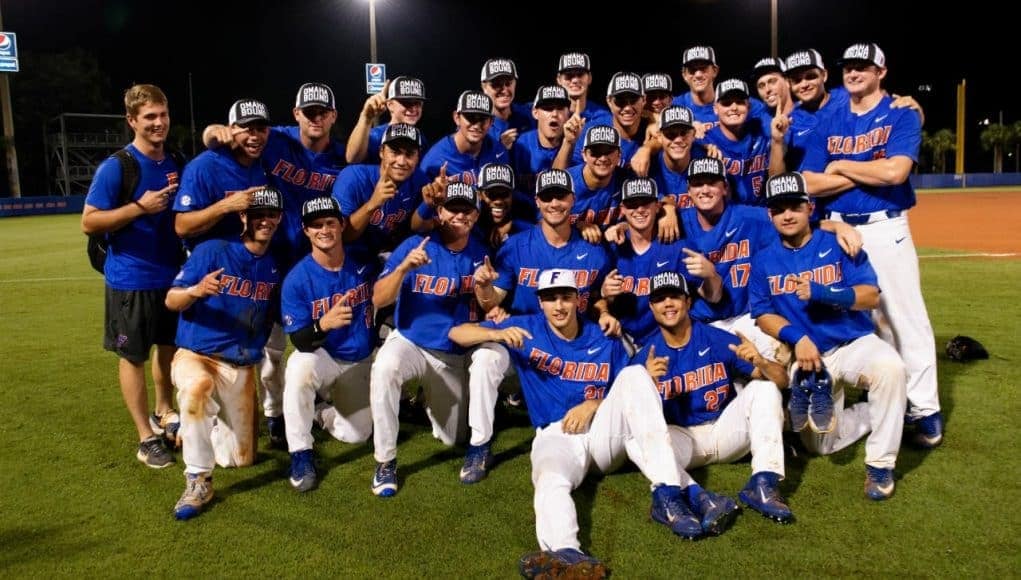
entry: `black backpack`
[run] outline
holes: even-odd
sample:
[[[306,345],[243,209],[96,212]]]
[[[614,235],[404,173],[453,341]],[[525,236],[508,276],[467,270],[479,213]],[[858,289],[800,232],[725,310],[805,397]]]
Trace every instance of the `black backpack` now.
[[[110,158],[116,158],[121,168],[121,187],[118,199],[118,207],[131,202],[135,191],[139,185],[141,168],[137,159],[125,148],[114,153]],[[101,274],[105,273],[104,267],[107,255],[108,241],[106,232],[101,234],[92,234],[88,235],[87,254],[92,268]],[[176,163],[179,173],[183,172],[183,168],[187,161],[183,154],[179,151],[167,148],[164,152]],[[182,245],[182,258],[181,263],[183,263],[184,251]]]

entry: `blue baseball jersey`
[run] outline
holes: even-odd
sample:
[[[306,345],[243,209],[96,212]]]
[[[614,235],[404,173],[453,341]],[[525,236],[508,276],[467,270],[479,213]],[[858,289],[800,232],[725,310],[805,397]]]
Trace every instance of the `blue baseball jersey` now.
[[[649,295],[651,291],[651,280],[655,274],[665,271],[677,272],[685,278],[690,289],[698,289],[704,281],[687,273],[683,260],[686,256],[681,248],[695,249],[686,238],[668,245],[653,239],[651,246],[641,255],[634,250],[629,231],[626,241],[615,248],[615,267],[624,279],[622,293],[614,298],[610,311],[621,323],[625,331],[639,344],[644,344],[644,339],[657,328],[656,324],[649,305]]]
[[[450,329],[459,324],[478,321],[480,309],[474,295],[474,270],[484,262],[487,251],[483,244],[474,237],[470,237],[467,246],[460,251],[454,252],[443,245],[439,232],[432,232],[424,249],[432,261],[405,275],[397,298],[394,318],[396,327],[404,337],[421,347],[453,353],[461,353],[465,351],[446,337]],[[421,243],[423,236],[413,235],[405,240],[390,256],[380,276],[381,279],[393,272],[409,253]]]
[[[267,341],[279,302],[276,294],[282,278],[273,257],[268,253],[262,256],[253,255],[241,241],[209,240],[197,245],[173,282],[174,287],[185,288],[197,284],[209,273],[222,268],[220,293],[198,300],[180,314],[176,338],[177,346],[202,354],[219,358],[239,366],[253,365],[263,359],[263,349]]]
[[[489,321],[482,322],[483,327],[501,329],[517,326],[528,331],[532,338],[525,340],[522,348],[506,347],[517,372],[527,404],[530,420],[539,429],[562,419],[569,410],[585,401],[605,398],[615,378],[628,362],[627,352],[621,341],[604,336],[598,324],[579,318],[579,334],[571,341],[557,335],[550,327],[543,313],[511,316],[499,324]]]
[[[741,344],[739,338],[732,334],[697,321],[692,321],[691,335],[687,345],[677,348],[668,345],[661,331],[651,334],[648,342],[633,358],[634,363],[644,365],[650,348],[654,348],[654,357],[669,357],[667,372],[656,380],[657,388],[663,400],[664,415],[667,423],[685,427],[716,421],[726,407],[737,395],[733,385],[734,377],[749,377],[754,370],[753,366],[736,355],[728,346]]]
[[[285,250],[275,254],[278,258],[278,264],[286,269],[311,251],[311,246],[302,229],[301,215],[302,205],[307,200],[332,192],[338,173],[346,163],[344,146],[332,139],[323,153],[317,153],[306,148],[301,142],[299,126],[279,126],[271,128],[265,149],[260,160],[269,182],[281,192],[284,206],[283,218],[278,231],[274,236],[274,246],[284,246]]]
[[[594,100],[590,94],[586,99],[586,106],[583,110],[580,115],[586,122],[586,126],[591,126],[599,124],[613,125],[613,117],[609,109],[604,105]],[[572,111],[575,105],[572,101],[571,109]]]
[[[723,297],[716,305],[700,300],[692,305],[691,318],[708,322],[731,318],[748,312],[748,286],[750,278],[752,259],[757,253],[777,240],[778,236],[764,208],[727,204],[718,222],[709,231],[704,230],[698,219],[698,211],[695,207],[684,209],[679,212],[688,243],[697,251],[704,254],[715,266],[723,281]]]
[[[702,105],[694,103],[692,93],[689,91],[674,97],[671,105],[687,107],[692,110],[694,119],[703,123],[711,123],[714,128],[718,123],[718,118],[713,103]],[[765,127],[767,136],[769,135],[768,129],[771,122],[772,116],[767,106],[759,99],[752,97],[749,100],[749,109],[748,118],[756,120],[759,125]]]
[[[598,293],[603,279],[611,268],[611,256],[604,246],[591,244],[585,241],[577,230],[572,228],[571,237],[566,245],[558,248],[551,245],[543,234],[541,225],[535,225],[527,231],[511,236],[498,251],[493,264],[498,274],[494,285],[510,295],[504,302],[508,311],[514,314],[534,313],[541,312],[536,290],[540,273],[544,270],[556,268],[570,269],[574,272],[579,293],[579,313],[587,310],[593,289]]]
[[[842,86],[829,92],[829,98],[823,106],[813,111],[805,108],[801,102],[796,105],[790,115],[791,123],[785,136],[785,143],[787,151],[785,158],[785,166],[788,171],[802,171],[806,152],[821,121],[834,112],[838,111],[847,106],[849,95]]]
[[[482,166],[489,163],[509,163],[509,152],[499,141],[494,139],[487,134],[483,141],[481,150],[477,156],[473,156],[467,153],[461,153],[457,147],[452,133],[442,139],[429,149],[422,159],[420,167],[430,180],[438,176],[442,166],[446,163],[447,167],[446,173],[450,182],[459,181],[472,184],[477,184],[479,171]]]
[[[362,163],[369,164],[378,164],[380,160],[379,152],[382,145],[382,139],[390,122],[378,125],[370,129],[369,133],[366,157],[363,159]],[[421,128],[419,128],[422,139],[421,151],[426,151],[429,146],[429,141],[421,132]]]
[[[157,214],[143,214],[116,231],[106,234],[108,245],[104,274],[107,286],[119,290],[147,290],[169,288],[180,266],[181,244],[174,230],[174,215],[169,207]],[[120,161],[113,156],[99,164],[85,200],[86,204],[103,211],[117,209],[121,204],[122,171]],[[132,194],[131,200],[139,200],[148,190],[157,191],[179,181],[179,169],[169,154],[162,161],[156,161],[139,152],[132,144],[126,148],[140,165],[139,185]]]
[[[552,168],[553,162],[559,150],[559,147],[545,148],[539,141],[537,129],[521,134],[510,151],[511,159],[511,164],[514,170],[518,190],[525,192],[534,192],[536,175],[541,172]],[[535,205],[534,200],[530,204]]]
[[[181,185],[174,201],[173,210],[180,213],[202,210],[231,195],[254,186],[267,185],[267,178],[261,164],[257,161],[246,167],[240,164],[235,160],[229,147],[225,146],[205,151],[188,164],[183,174]],[[237,240],[242,232],[242,224],[237,212],[222,216],[208,231],[184,241],[189,248],[193,248],[198,244],[209,239]]]
[[[749,295],[751,316],[756,318],[765,314],[778,314],[808,334],[821,353],[872,332],[874,327],[868,312],[848,310],[840,307],[813,301],[806,302],[799,299],[796,290],[799,279],[805,278],[829,288],[848,288],[861,284],[878,286],[876,275],[863,250],[854,258],[848,257],[840,247],[834,234],[820,230],[814,230],[811,239],[804,247],[796,249],[785,247],[778,237],[772,244],[756,253],[752,263],[752,274]]]
[[[688,193],[689,188],[686,170],[681,172],[676,172],[669,168],[664,157],[666,153],[661,151],[652,157],[648,174],[649,178],[656,181],[658,190],[662,196],[672,195],[675,199],[675,203],[678,208],[692,207],[693,203]],[[706,157],[706,152],[704,148],[696,143],[692,143],[690,158],[692,160]]]
[[[726,136],[718,125],[707,131],[700,143],[704,145],[716,145],[722,153],[724,165],[733,187],[732,199],[735,203],[764,206],[763,187],[767,176],[771,138],[769,132],[763,132],[762,126],[749,117],[745,123],[746,133],[735,142]]]
[[[368,225],[354,245],[358,247],[363,255],[375,255],[382,251],[391,251],[410,231],[411,217],[422,201],[421,189],[430,180],[417,168],[409,178],[398,187],[394,197],[375,210],[370,217]],[[343,215],[350,216],[370,199],[380,177],[380,166],[359,164],[346,167],[340,173],[333,189],[333,196],[339,201]]]
[[[325,268],[308,255],[296,264],[283,281],[281,296],[281,306],[284,331],[290,334],[309,326],[326,314],[332,306],[346,296],[348,305],[352,308],[352,320],[349,325],[328,331],[322,348],[333,358],[352,362],[361,360],[370,355],[376,343],[373,320],[374,312],[371,300],[371,286],[375,278],[375,270],[368,264],[357,261],[352,255],[347,255],[340,271],[332,271]]]
[[[905,108],[895,109],[890,106],[893,100],[891,96],[883,96],[879,103],[869,111],[861,115],[851,112],[848,104],[821,121],[806,152],[803,164],[805,170],[822,172],[831,161],[846,160],[863,162],[905,155],[917,164],[921,138],[921,122],[918,112]],[[846,213],[867,213],[885,210],[902,210],[912,208],[916,202],[915,193],[909,179],[892,186],[876,186],[858,185],[834,197],[826,199],[825,210]]]
[[[604,226],[615,224],[620,220],[620,190],[624,180],[629,177],[630,172],[619,168],[615,169],[609,183],[605,186],[593,189],[586,182],[584,178],[584,165],[575,165],[567,170],[573,180],[575,197],[571,210],[571,215],[570,219],[572,224],[582,221]]]
[[[488,133],[493,139],[499,143],[502,133],[510,129],[517,129],[519,138],[522,134],[535,128],[538,124],[532,116],[532,109],[531,105],[523,103],[511,103],[511,113],[508,119],[506,120],[494,115],[492,124]]]

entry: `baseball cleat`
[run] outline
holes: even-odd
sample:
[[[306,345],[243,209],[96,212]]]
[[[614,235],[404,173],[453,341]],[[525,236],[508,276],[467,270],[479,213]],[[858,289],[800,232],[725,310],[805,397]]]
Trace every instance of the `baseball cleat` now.
[[[154,435],[140,443],[136,455],[137,459],[149,467],[157,469],[161,469],[169,466],[175,462],[174,457],[166,447],[165,443],[160,435]]]
[[[681,495],[681,490],[679,486],[658,485],[653,491],[653,499],[650,514],[652,519],[669,527],[677,535],[690,540],[697,539],[703,535],[703,529],[700,521],[691,511]]]
[[[729,527],[735,520],[740,508],[734,500],[726,496],[703,490],[698,494],[692,507],[694,512],[701,520],[701,528],[707,535],[719,535]]]
[[[747,507],[760,513],[765,517],[784,524],[793,522],[794,518],[793,514],[778,491],[779,475],[772,472],[763,471],[753,475],[745,486],[739,493],[739,498]]]
[[[526,554],[519,559],[519,572],[525,578],[573,579],[577,578],[592,579],[602,579],[608,577],[608,571],[601,561],[576,549],[570,548],[564,548],[556,551],[537,551]]]
[[[459,475],[460,482],[466,484],[473,484],[485,479],[489,470],[492,466],[494,459],[490,449],[490,442],[480,445],[469,445],[466,455],[464,463]]]
[[[387,498],[394,496],[398,490],[397,473],[397,464],[395,459],[385,463],[378,463],[373,477],[371,490],[375,496]]]
[[[267,417],[267,426],[269,433],[271,447],[281,449],[287,449],[287,443],[284,416]]]
[[[186,473],[186,488],[174,508],[174,515],[177,520],[187,520],[200,514],[206,504],[212,500],[214,494],[212,486],[212,477],[210,472],[196,474]]]
[[[292,487],[299,492],[306,492],[312,490],[317,486],[318,480],[317,473],[314,464],[314,457],[311,449],[308,449],[291,453],[291,463],[289,480]]]
[[[895,483],[892,469],[886,469],[874,467],[866,464],[866,478],[864,488],[865,493],[868,498],[877,501],[885,500],[889,498],[893,495],[895,488]]]
[[[789,416],[791,425],[791,430],[798,433],[807,427],[810,402],[810,390],[803,388],[799,382],[793,382],[790,387],[790,397],[788,405]]]
[[[917,446],[924,449],[932,449],[942,444],[944,430],[942,413],[938,411],[927,416],[910,421],[915,427],[915,432],[910,440]]]
[[[824,370],[812,375],[813,379],[809,385],[810,392],[809,425],[815,433],[830,433],[836,426],[832,388],[832,380],[828,372]]]

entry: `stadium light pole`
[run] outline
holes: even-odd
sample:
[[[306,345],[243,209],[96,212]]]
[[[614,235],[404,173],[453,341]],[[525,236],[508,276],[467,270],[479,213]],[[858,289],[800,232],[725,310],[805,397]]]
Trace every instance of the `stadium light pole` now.
[[[375,0],[368,0],[369,6],[370,45],[370,62],[377,63],[377,42],[376,27],[375,4]]]
[[[778,0],[771,0],[771,55],[774,59],[778,57]]]

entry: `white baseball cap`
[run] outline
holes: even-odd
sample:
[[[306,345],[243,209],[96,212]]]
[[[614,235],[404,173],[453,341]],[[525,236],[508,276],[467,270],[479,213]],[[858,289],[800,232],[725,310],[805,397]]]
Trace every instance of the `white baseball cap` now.
[[[546,290],[555,289],[569,289],[577,291],[577,286],[574,271],[566,269],[549,269],[541,272],[539,277],[537,291],[541,292]]]

